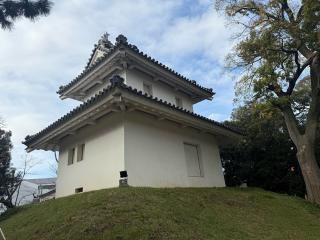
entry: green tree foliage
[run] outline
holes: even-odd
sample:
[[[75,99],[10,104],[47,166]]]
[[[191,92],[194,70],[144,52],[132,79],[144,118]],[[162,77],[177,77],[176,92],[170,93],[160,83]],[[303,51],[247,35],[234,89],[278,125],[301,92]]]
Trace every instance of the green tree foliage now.
[[[39,0],[35,1],[25,0],[0,0],[0,22],[2,29],[11,29],[13,25],[13,22],[20,17],[24,17],[29,19],[34,21],[36,17],[43,15],[45,16],[49,14],[52,4],[49,0]]]
[[[316,135],[319,123],[320,113],[320,0],[303,0],[299,1],[277,0],[216,0],[217,10],[223,10],[232,22],[243,28],[238,36],[238,41],[233,52],[228,58],[230,66],[243,70],[243,76],[237,85],[237,94],[243,96],[250,96],[252,100],[275,107],[280,111],[283,116],[289,135],[297,150],[297,156],[306,187],[308,199],[313,202],[320,203],[320,169],[316,159]],[[310,100],[299,106],[306,112],[304,120],[299,116],[300,112],[294,111],[296,106],[294,93],[299,87],[299,83],[305,76],[310,76]]]
[[[222,161],[225,172],[225,178],[227,186],[237,186],[242,183],[246,183],[250,186],[263,188],[271,191],[304,197],[305,195],[305,187],[296,155],[296,148],[290,138],[280,111],[271,109],[264,105],[256,104],[248,102],[244,105],[234,110],[232,116],[232,120],[225,123],[245,130],[246,135],[242,141],[236,145],[223,148],[221,152]]]
[[[16,171],[15,169],[11,167],[11,151],[12,147],[11,138],[11,132],[4,130],[0,128],[0,204],[2,204],[8,208],[14,208],[13,199],[13,195],[16,191],[21,183],[22,179],[21,173]]]

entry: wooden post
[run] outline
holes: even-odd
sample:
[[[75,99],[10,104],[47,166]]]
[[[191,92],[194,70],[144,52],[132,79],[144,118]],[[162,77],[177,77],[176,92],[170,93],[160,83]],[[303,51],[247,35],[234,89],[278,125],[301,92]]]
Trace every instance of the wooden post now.
[[[3,240],[6,240],[5,236],[1,228],[0,229],[0,233],[2,237]]]

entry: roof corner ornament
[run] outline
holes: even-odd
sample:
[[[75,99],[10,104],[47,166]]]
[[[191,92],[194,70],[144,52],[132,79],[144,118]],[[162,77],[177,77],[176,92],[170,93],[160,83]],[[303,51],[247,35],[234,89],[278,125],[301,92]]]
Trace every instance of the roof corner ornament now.
[[[124,35],[121,34],[117,36],[119,37],[116,38],[116,43],[119,44],[127,44],[127,42],[128,44],[127,39]]]
[[[106,32],[106,33],[102,35],[102,36],[99,40],[97,46],[98,44],[97,48],[102,51],[107,52],[113,47],[113,45],[109,39],[108,39],[110,34]]]
[[[124,82],[124,78],[120,77],[122,76],[117,75],[113,75],[110,79],[110,81],[113,86],[116,85],[122,85]]]

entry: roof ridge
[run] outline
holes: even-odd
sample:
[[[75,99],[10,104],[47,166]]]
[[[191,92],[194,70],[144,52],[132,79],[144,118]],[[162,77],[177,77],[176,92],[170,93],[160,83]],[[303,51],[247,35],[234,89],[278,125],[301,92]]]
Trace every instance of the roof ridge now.
[[[103,56],[98,59],[95,63],[90,66],[86,67],[77,77],[67,84],[65,85],[60,86],[58,91],[56,92],[59,94],[73,86],[76,82],[80,81],[82,77],[89,73],[95,69],[117,49],[121,46],[127,47],[130,50],[138,54],[143,57],[147,60],[154,64],[155,64],[179,78],[198,88],[211,94],[215,94],[212,88],[208,88],[204,87],[199,84],[194,80],[192,80],[186,77],[169,67],[148,55],[142,51],[140,51],[136,45],[129,44],[126,37],[121,34],[116,38],[116,42],[110,50],[110,51]],[[93,52],[96,50],[94,48]],[[92,57],[93,55],[95,53],[92,53]],[[89,63],[90,61],[91,57],[90,59],[89,57]]]

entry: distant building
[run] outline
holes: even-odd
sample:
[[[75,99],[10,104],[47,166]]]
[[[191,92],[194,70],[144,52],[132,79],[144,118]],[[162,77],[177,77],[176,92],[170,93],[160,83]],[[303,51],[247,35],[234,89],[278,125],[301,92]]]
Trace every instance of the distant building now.
[[[75,79],[58,90],[61,99],[69,98],[81,101],[82,104],[37,134],[26,137],[24,144],[29,152],[38,149],[59,151],[59,163],[56,196],[60,197],[80,192],[119,186],[119,180],[122,185],[158,187],[221,187],[225,186],[219,151],[219,146],[229,143],[240,138],[242,133],[223,124],[196,114],[193,110],[193,105],[204,100],[212,100],[214,94],[213,90],[199,85],[194,80],[190,80],[140,51],[137,47],[128,43],[126,37],[119,35],[114,45],[108,39],[108,35],[104,35],[95,46],[85,70]]]
[[[36,202],[40,202],[51,199],[55,198],[56,178],[44,178],[40,179],[27,179],[23,180],[21,184],[19,189],[14,193],[13,198],[13,202],[16,206],[20,206],[33,203]],[[0,214],[6,210],[6,208],[4,205],[0,204]]]
[[[55,197],[56,189],[53,189],[49,191],[41,194],[37,196],[34,200],[34,202],[41,202],[46,201],[52,199],[56,198]]]
[[[40,179],[26,179],[22,181],[19,191],[16,192],[13,199],[16,199],[17,194],[18,194],[17,205],[19,206],[32,203],[32,202],[37,201],[41,198],[40,196],[47,193],[53,191],[51,190],[55,190],[56,182],[56,178],[44,178]]]

